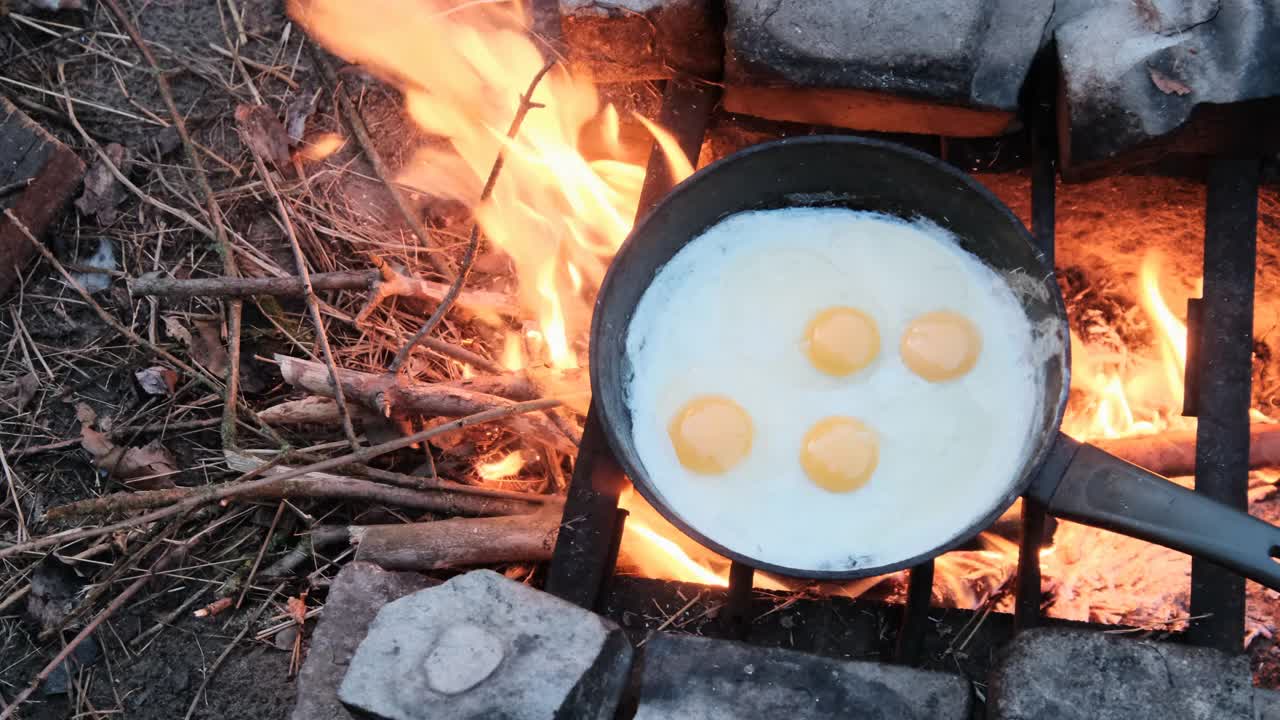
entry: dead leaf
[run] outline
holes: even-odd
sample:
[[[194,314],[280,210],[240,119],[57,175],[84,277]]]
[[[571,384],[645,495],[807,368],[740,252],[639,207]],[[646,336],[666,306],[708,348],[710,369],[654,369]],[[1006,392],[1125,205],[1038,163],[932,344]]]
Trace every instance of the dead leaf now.
[[[1180,96],[1186,95],[1192,92],[1192,89],[1182,82],[1172,77],[1153,67],[1148,66],[1149,74],[1153,82],[1159,90],[1166,94],[1172,94]]]
[[[150,490],[174,487],[173,476],[178,470],[171,454],[156,439],[141,447],[119,447],[105,434],[94,429],[82,419],[81,438],[82,447],[92,456],[95,466],[108,472],[109,476],[124,482],[134,489]],[[77,416],[81,417],[81,408],[93,412],[83,402],[77,409]]]
[[[184,345],[190,347],[193,341],[190,333],[177,316],[172,315],[164,316],[166,333],[171,337],[180,342]]]
[[[34,373],[29,372],[8,383],[0,384],[0,404],[11,408],[14,413],[19,413],[23,411],[28,403],[33,399],[39,387],[39,377]]]
[[[303,590],[298,597],[291,597],[287,599],[286,607],[287,613],[299,626],[305,624],[307,609],[306,602],[307,592]]]
[[[100,224],[109,225],[114,221],[117,215],[116,207],[129,195],[109,168],[107,161],[100,157],[85,174],[83,192],[75,202],[76,207],[82,214],[95,216]],[[105,154],[112,164],[122,173],[127,174],[132,163],[129,150],[117,143],[108,143],[103,149]]]
[[[190,347],[192,358],[198,363],[208,369],[211,373],[220,378],[225,376],[229,368],[229,357],[222,343],[219,322],[204,320],[194,322],[198,334],[193,338]]]
[[[75,405],[77,420],[83,425],[91,425],[95,423],[97,419],[96,412],[86,403],[80,402]]]
[[[243,142],[257,155],[270,165],[282,170],[289,167],[289,136],[275,113],[265,105],[253,105],[243,104],[236,107],[235,114],[238,130]]]
[[[27,599],[27,610],[43,629],[49,629],[57,626],[76,606],[80,594],[87,582],[75,571],[74,567],[52,555],[42,559],[33,572],[30,581],[31,589]]]
[[[160,366],[155,366],[134,372],[135,376],[145,392],[151,395],[164,396],[170,395],[175,391],[178,375],[174,370]]]

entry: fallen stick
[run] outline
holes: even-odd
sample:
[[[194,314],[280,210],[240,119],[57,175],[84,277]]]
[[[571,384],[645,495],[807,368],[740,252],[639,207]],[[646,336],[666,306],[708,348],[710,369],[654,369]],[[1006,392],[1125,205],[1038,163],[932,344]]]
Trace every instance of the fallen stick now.
[[[481,412],[406,436],[340,456],[319,461],[283,472],[280,477],[262,478],[257,476],[269,468],[265,465],[244,474],[236,482],[199,488],[192,496],[171,505],[108,525],[90,528],[77,528],[21,543],[0,547],[0,558],[81,540],[100,537],[124,529],[160,520],[285,479],[299,477],[312,472],[322,472],[357,463],[365,463],[379,456],[415,445],[438,435],[517,414],[541,411],[561,405],[561,400],[549,398]]]
[[[245,499],[290,499],[294,498],[360,500],[419,510],[466,516],[516,515],[535,512],[545,504],[468,494],[438,488],[415,489],[393,486],[355,478],[321,472],[313,472],[291,477],[270,477],[289,474],[293,468],[278,466],[266,470],[267,483],[245,483],[243,491],[224,494],[222,500]],[[56,521],[78,517],[168,506],[198,496],[204,488],[172,488],[162,490],[121,492],[74,502],[50,508],[45,515],[45,520]]]
[[[128,281],[130,296],[179,297],[304,296],[306,291],[304,282],[299,277],[224,277],[185,279],[171,278],[157,272],[150,272]],[[463,290],[456,301],[459,307],[473,314],[494,314],[504,317],[520,318],[527,315],[514,299],[503,293],[480,290]],[[378,270],[316,273],[310,277],[314,290],[355,290],[374,291],[381,282],[381,275]],[[397,286],[398,294],[438,302],[446,296],[450,286],[442,283],[406,277]]]
[[[550,560],[562,517],[559,512],[545,511],[534,514],[497,518],[457,519],[396,525],[354,526],[348,528],[350,542],[357,548],[356,559],[373,562],[389,570],[426,570],[514,562],[536,562]]]
[[[397,416],[456,417],[512,405],[513,401],[500,396],[477,392],[457,384],[441,383],[429,384],[400,379],[391,373],[376,374],[339,369],[338,376],[346,396],[371,411]],[[328,371],[323,364],[279,354],[275,357],[286,383],[326,397],[332,397]],[[576,444],[543,415],[511,416],[507,423],[513,431],[567,453],[576,453]]]
[[[1154,435],[1097,441],[1093,443],[1100,448],[1129,462],[1167,477],[1188,476],[1195,473],[1196,434],[1194,430],[1182,431],[1172,431]],[[1250,429],[1249,468],[1255,469],[1280,467],[1280,424],[1253,424]]]

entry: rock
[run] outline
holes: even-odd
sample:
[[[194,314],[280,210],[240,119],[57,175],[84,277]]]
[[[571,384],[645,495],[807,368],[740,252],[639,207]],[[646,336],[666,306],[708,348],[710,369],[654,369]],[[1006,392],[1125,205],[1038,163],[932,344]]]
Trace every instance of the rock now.
[[[725,74],[725,105],[728,110],[777,119],[869,130],[975,136],[1000,134],[1009,128],[1021,88],[1051,15],[1054,0],[953,0],[943,3],[850,3],[832,0],[798,3],[779,0],[726,0],[727,19]]]
[[[669,78],[680,73],[712,78],[720,76],[724,42],[714,20],[717,13],[712,0],[560,0],[561,29],[571,63],[575,69],[588,72],[598,83]]]
[[[1280,692],[1255,688],[1254,693],[1254,707],[1256,720],[1280,720]]]
[[[969,717],[970,695],[968,683],[958,676],[878,663],[844,661],[782,649],[760,647],[690,635],[658,633],[645,645],[639,704],[634,720],[663,720],[677,717],[686,720],[733,720],[744,717],[783,717],[795,720],[819,720],[845,718],[864,720],[962,720]]]
[[[85,165],[72,151],[32,121],[5,98],[0,97],[0,209],[10,209],[32,234],[39,238],[71,197],[85,174]],[[17,269],[23,267],[35,252],[34,248],[18,228],[4,216],[0,214],[0,296],[5,295],[15,282]]]
[[[1105,161],[1123,152],[1136,149],[1188,123],[1198,106],[1241,102],[1280,95],[1280,74],[1273,70],[1280,65],[1280,15],[1273,0],[1136,0],[1132,2],[1100,3],[1089,0],[1060,0],[1055,10],[1052,31],[1062,69],[1066,122],[1060,142],[1065,169]],[[1258,141],[1264,124],[1260,121],[1250,140]]]
[[[383,720],[498,717],[514,720],[565,718],[612,718],[630,668],[632,648],[616,624],[581,608],[487,570],[477,570],[385,605],[370,627],[338,692],[345,704]]]
[[[332,582],[324,609],[311,640],[306,659],[297,679],[297,700],[291,720],[350,720],[353,716],[338,699],[337,688],[346,672],[351,659],[380,608],[385,604],[437,582],[415,573],[385,571],[374,564],[356,561],[346,565]]]
[[[989,716],[995,720],[1181,720],[1252,720],[1253,696],[1248,656],[1227,654],[1214,650],[1112,635],[1091,631],[1039,629],[1021,632],[1006,649],[1006,655],[992,675],[989,691]]]

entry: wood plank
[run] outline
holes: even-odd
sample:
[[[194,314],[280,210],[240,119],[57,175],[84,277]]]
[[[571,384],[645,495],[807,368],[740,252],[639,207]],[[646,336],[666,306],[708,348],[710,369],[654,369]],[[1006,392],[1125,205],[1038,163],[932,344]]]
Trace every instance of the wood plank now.
[[[35,123],[6,99],[0,95],[0,188],[23,182],[29,183],[25,188],[0,196],[0,208],[9,209],[36,235],[40,236],[67,203],[83,179],[86,167],[76,154]],[[0,215],[0,296],[4,296],[14,285],[18,274],[32,256],[34,249],[17,228],[6,218]]]

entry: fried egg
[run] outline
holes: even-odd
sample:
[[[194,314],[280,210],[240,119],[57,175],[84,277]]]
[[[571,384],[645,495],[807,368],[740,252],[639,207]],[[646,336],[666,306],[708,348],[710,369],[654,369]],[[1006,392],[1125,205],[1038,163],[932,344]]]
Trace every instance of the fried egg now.
[[[1008,492],[1033,446],[1042,377],[1032,354],[1032,327],[1013,292],[996,272],[959,246],[953,234],[929,222],[836,208],[793,208],[735,213],[691,241],[660,269],[635,310],[625,342],[632,372],[626,391],[635,448],[653,489],[684,522],[712,541],[732,551],[775,565],[802,571],[835,572],[892,564],[920,556],[962,532]]]

